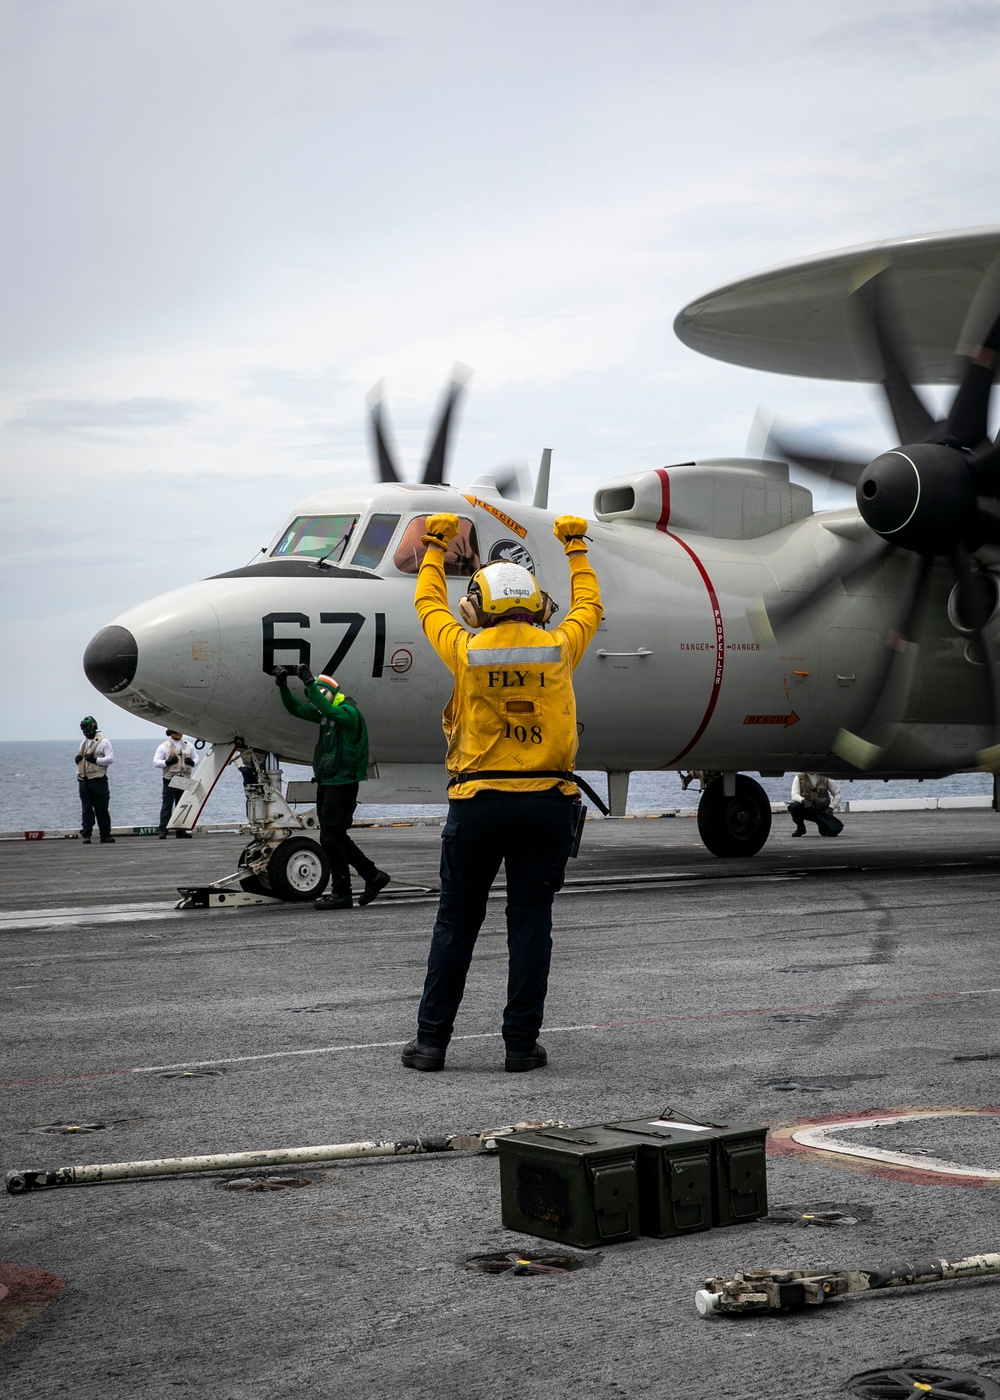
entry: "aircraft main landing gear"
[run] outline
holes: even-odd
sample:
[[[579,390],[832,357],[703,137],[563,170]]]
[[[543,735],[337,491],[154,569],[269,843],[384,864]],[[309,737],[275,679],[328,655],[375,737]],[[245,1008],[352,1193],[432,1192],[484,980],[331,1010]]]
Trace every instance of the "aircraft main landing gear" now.
[[[771,826],[770,799],[760,784],[742,774],[736,774],[731,795],[725,793],[726,782],[722,774],[711,780],[705,788],[700,799],[697,815],[699,835],[708,850],[719,857],[750,857],[758,853],[767,841]]]

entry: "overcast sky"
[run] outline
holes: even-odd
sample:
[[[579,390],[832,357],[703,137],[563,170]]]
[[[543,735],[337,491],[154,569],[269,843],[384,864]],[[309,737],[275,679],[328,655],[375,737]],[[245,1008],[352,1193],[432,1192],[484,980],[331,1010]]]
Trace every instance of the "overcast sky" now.
[[[1000,223],[996,149],[1000,120],[1000,0],[616,0],[511,0],[489,5],[437,0],[0,0],[1,251],[4,271],[0,350],[4,674],[0,739],[77,738],[80,715],[93,711],[113,738],[158,734],[93,692],[80,668],[86,641],[127,607],[170,588],[244,563],[269,540],[298,499],[327,486],[368,480],[364,395],[384,378],[402,459],[414,475],[441,389],[455,361],[475,370],[450,473],[453,482],[554,449],[552,504],[590,513],[596,485],[626,471],[743,450],[758,405],[876,452],[889,438],[869,388],[764,375],[695,356],[672,336],[675,312],[711,287],[782,261],[888,237]]]

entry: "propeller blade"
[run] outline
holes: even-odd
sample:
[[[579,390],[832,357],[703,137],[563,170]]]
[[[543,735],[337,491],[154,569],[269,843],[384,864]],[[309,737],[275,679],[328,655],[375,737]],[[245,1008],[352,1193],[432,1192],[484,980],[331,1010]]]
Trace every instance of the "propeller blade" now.
[[[991,495],[1000,495],[1000,440],[995,445],[986,449],[968,460],[968,469],[979,487],[987,489]]]
[[[838,557],[817,575],[809,592],[795,595],[772,606],[768,609],[779,629],[787,625],[819,603],[839,586],[846,589],[850,583],[873,568],[893,546],[873,532],[869,538],[861,542],[849,561]]]
[[[977,506],[970,529],[970,534],[974,535],[984,544],[1000,544],[1000,506],[995,499],[979,496],[976,505]]]
[[[772,432],[768,438],[764,454],[768,456],[775,450],[780,457],[826,480],[836,480],[855,487],[867,464],[867,460],[835,456],[816,452],[808,445]]]
[[[888,634],[885,654],[874,705],[856,733],[841,728],[831,748],[839,756],[859,769],[869,769],[876,764],[886,745],[879,742],[885,730],[900,721],[905,714],[912,682],[916,649],[913,643],[929,587],[934,561],[931,555],[912,556],[910,570],[903,593],[903,604],[896,624]]]
[[[505,499],[519,502],[522,498],[522,487],[521,472],[515,466],[508,466],[489,473],[482,473],[469,483],[468,490],[491,493],[495,492]]]
[[[952,553],[950,561],[959,583],[960,593],[959,605],[964,619],[971,627],[986,673],[990,705],[990,744],[977,755],[978,763],[984,768],[995,773],[1000,772],[1000,663],[995,646],[985,632],[984,627],[995,596],[992,592],[986,593],[977,586],[977,577],[972,568],[968,550],[960,543]]]
[[[378,383],[369,394],[370,423],[379,481],[386,483],[399,482],[401,479],[388,446],[383,427],[382,385]]]
[[[457,403],[466,385],[468,373],[456,370],[440,413],[436,433],[425,464],[422,482],[427,485],[439,485],[444,484],[451,421]]]
[[[517,467],[512,466],[498,469],[495,475],[496,487],[502,497],[515,502],[519,502],[523,499],[521,475]]]
[[[996,370],[1000,345],[1000,314],[998,314],[982,343],[969,358],[963,377],[944,426],[944,432],[964,448],[978,448],[988,436],[988,413],[991,390]]]
[[[935,429],[935,421],[914,388],[907,350],[911,337],[891,307],[887,295],[886,268],[864,281],[852,294],[850,300],[871,348],[877,353],[882,373],[880,380],[901,444],[923,441]]]

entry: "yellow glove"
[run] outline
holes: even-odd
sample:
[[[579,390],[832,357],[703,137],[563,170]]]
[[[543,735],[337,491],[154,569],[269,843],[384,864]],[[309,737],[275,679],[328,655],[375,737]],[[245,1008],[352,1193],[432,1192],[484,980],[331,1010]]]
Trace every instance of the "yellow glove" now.
[[[587,521],[582,518],[570,515],[564,515],[556,518],[554,523],[553,532],[563,545],[566,554],[588,551],[585,536]]]
[[[437,545],[446,550],[448,543],[459,534],[460,525],[458,516],[452,513],[442,512],[428,516],[425,523],[426,533],[422,538],[422,543],[426,546]]]

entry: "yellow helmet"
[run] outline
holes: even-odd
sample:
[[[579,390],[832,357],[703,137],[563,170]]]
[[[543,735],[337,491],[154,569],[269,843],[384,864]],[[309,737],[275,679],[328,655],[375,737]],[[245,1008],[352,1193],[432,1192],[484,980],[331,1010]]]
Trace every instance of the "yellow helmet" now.
[[[467,595],[459,602],[459,612],[465,622],[472,627],[483,627],[500,620],[512,613],[524,613],[537,623],[545,623],[555,609],[549,596],[540,590],[534,576],[523,566],[507,561],[498,561],[478,570],[470,582]]]

